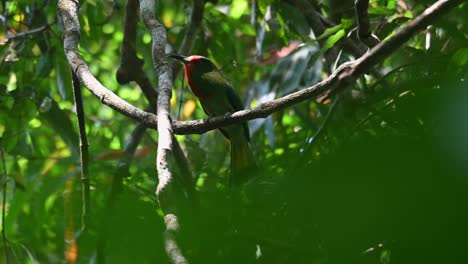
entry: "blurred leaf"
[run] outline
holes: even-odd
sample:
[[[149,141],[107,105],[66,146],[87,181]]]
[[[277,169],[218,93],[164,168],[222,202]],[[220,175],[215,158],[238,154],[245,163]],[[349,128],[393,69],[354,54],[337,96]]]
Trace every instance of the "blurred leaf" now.
[[[6,129],[4,134],[2,138],[4,139],[2,143],[4,148],[7,153],[13,152],[17,145],[20,138],[20,133],[23,133],[21,132],[16,131],[13,129]]]
[[[262,64],[268,64],[275,63],[280,59],[290,55],[293,51],[294,52],[298,46],[302,43],[298,41],[292,41],[288,46],[282,47],[282,48],[278,50],[274,49],[270,51],[269,50],[270,56],[263,60],[257,63]]]
[[[347,18],[342,18],[341,20],[341,24],[344,30],[348,29],[354,25],[354,20],[352,17],[351,19]]]
[[[413,19],[414,17],[413,13],[409,10],[406,10],[404,13],[404,17],[406,18]]]
[[[333,35],[329,37],[325,43],[324,48],[325,49],[327,50],[334,46],[341,38],[345,36],[345,31],[341,29]],[[321,51],[322,53],[322,50]]]
[[[308,45],[300,48],[295,52],[291,55],[280,60],[273,70],[271,74],[270,80],[270,84],[271,90],[276,91],[281,96],[287,94],[296,89],[300,88],[299,84],[305,71],[309,61],[313,54],[317,53],[318,49],[316,45]]]
[[[316,40],[320,40],[326,38],[327,38],[333,35],[334,35],[338,34],[336,33],[342,31],[343,26],[340,24],[333,27],[327,28],[323,34],[316,38]]]
[[[285,21],[289,28],[293,29],[300,36],[308,36],[310,33],[310,27],[305,17],[302,12],[298,12],[298,10],[285,1],[280,1],[278,2],[279,6],[279,14],[284,21]]]
[[[45,53],[47,54],[42,54],[39,58],[38,64],[36,70],[35,77],[36,77],[40,79],[47,77],[50,73],[54,64],[51,61],[51,57],[50,53]]]
[[[233,0],[229,11],[229,16],[235,19],[239,19],[248,9],[248,4],[247,0]]]
[[[394,12],[395,11],[390,8],[382,7],[373,7],[368,9],[368,14],[371,15],[379,15],[383,16],[388,15],[393,15]]]
[[[387,8],[392,9],[394,8],[397,2],[397,0],[389,0],[387,3]]]
[[[71,84],[71,72],[70,67],[67,62],[65,58],[62,58],[62,56],[56,56],[55,68],[57,84],[57,87],[60,95],[63,100],[68,99],[71,94],[72,89]]]
[[[119,149],[117,150],[112,150],[106,151],[97,155],[95,158],[95,160],[118,160],[122,155],[123,154],[123,150]]]
[[[261,13],[264,14],[266,13],[267,7],[273,3],[273,0],[258,0],[256,1],[258,6]]]
[[[190,99],[188,100],[187,100],[183,107],[183,116],[186,118],[191,117],[193,114],[196,108],[196,104],[194,100]]]
[[[464,47],[457,50],[452,56],[452,61],[459,66],[465,66],[468,62],[468,47]]]
[[[74,129],[74,127],[71,123],[69,118],[65,112],[58,107],[57,103],[53,100],[48,100],[50,108],[44,111],[40,112],[40,118],[44,121],[66,142],[72,153],[74,157],[79,158],[78,136]]]
[[[271,116],[270,116],[265,119],[265,133],[267,136],[270,147],[270,148],[274,149],[275,148],[276,138],[274,131],[273,117]]]
[[[145,146],[136,150],[135,155],[135,157],[140,158],[144,158],[150,154],[150,153],[155,151],[156,149],[157,151],[157,145],[148,145],[150,146]]]

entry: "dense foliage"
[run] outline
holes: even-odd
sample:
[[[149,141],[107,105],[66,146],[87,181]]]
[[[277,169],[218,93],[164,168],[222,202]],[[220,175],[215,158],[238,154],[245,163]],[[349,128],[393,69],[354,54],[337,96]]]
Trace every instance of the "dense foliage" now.
[[[229,159],[229,142],[217,131],[196,135],[177,136],[196,177],[197,203],[182,201],[181,247],[191,263],[459,263],[468,260],[468,140],[468,86],[468,10],[465,2],[415,36],[400,49],[355,82],[344,92],[322,103],[310,100],[275,113],[267,118],[250,120],[251,144],[261,169],[258,176],[239,193],[228,191]],[[116,165],[137,123],[106,106],[83,87],[83,94],[90,159],[92,221],[85,236],[81,232],[81,197],[79,145],[70,69],[64,54],[62,38],[63,28],[58,19],[55,1],[2,1],[2,27],[0,33],[0,135],[2,183],[7,182],[6,217],[3,227],[6,234],[10,263],[87,263],[95,259],[98,237],[105,233],[105,255],[108,263],[150,263],[167,261],[163,243],[164,222],[154,193],[158,180],[155,165],[157,131],[148,129],[136,153],[119,195],[111,198],[115,209],[111,215],[106,215],[111,184],[117,172]],[[315,84],[333,72],[340,63],[360,57],[360,53],[348,48],[345,40],[351,41],[363,53],[367,48],[357,39],[354,1],[329,1],[222,0],[206,1],[202,23],[192,53],[207,56],[220,67],[240,94],[247,108]],[[111,1],[82,1],[80,12],[81,33],[80,52],[97,79],[123,99],[143,110],[149,104],[135,83],[119,86],[114,74],[120,62],[125,4],[122,0]],[[430,1],[406,1],[376,0],[370,2],[369,12],[373,33],[382,41],[430,6]],[[167,29],[168,53],[175,52],[182,42],[192,5],[186,1],[160,0],[156,16]],[[201,119],[206,116],[180,75],[175,80],[171,107],[173,120]],[[140,22],[138,26],[136,49],[153,84],[158,83],[151,59],[151,38]],[[316,33],[310,13],[319,12],[325,17],[327,30]],[[2,242],[2,262],[6,251]]]

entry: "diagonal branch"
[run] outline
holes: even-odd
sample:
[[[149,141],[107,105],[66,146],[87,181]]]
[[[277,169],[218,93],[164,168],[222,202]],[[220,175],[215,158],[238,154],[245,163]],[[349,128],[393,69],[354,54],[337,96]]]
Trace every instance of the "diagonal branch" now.
[[[141,110],[130,104],[102,85],[91,73],[87,65],[81,57],[78,50],[78,45],[80,37],[80,26],[78,18],[78,13],[79,3],[75,0],[59,0],[58,5],[58,11],[65,29],[63,36],[65,54],[73,72],[76,74],[82,84],[86,86],[90,92],[100,99],[102,103],[109,106],[117,111],[133,118],[138,121],[143,122],[147,125],[153,128],[157,128],[157,119],[155,115]]]
[[[354,80],[361,74],[372,68],[372,66],[382,61],[385,57],[394,52],[419,31],[425,28],[436,19],[461,3],[465,0],[439,0],[412,21],[391,36],[374,47],[367,53],[358,59],[341,66],[327,78],[315,85],[260,105],[253,109],[239,111],[227,116],[220,116],[201,120],[172,122],[172,130],[177,134],[203,133],[230,124],[238,123],[257,118],[264,118],[275,112],[304,101],[313,99],[331,88],[330,95],[339,90]],[[106,104],[127,116],[144,123],[148,127],[157,129],[157,120],[155,115],[141,110],[129,104],[107,89],[92,76],[84,62],[79,55],[76,47],[79,37],[79,26],[76,14],[77,10],[67,4],[74,1],[60,0],[59,5],[59,10],[65,25],[64,44],[67,58],[80,79],[88,89]]]
[[[274,100],[261,104],[254,109],[239,111],[227,116],[221,116],[200,120],[177,122],[173,122],[173,129],[175,133],[180,134],[203,133],[212,129],[257,118],[264,118],[275,112],[279,111],[285,108],[310,99],[315,98],[327,91],[328,95],[330,96],[343,89],[351,83],[358,77],[370,69],[389,55],[394,52],[418,32],[451,9],[464,2],[466,0],[440,0],[428,8],[419,16],[405,26],[401,28],[389,38],[377,45],[368,52],[356,60],[342,64],[336,71],[327,78],[313,86],[304,89]]]
[[[38,27],[27,31],[21,32],[18,33],[13,35],[7,36],[5,40],[3,41],[7,42],[14,39],[25,37],[29,35],[39,33],[44,31],[50,28],[51,25],[55,24],[55,19],[54,22]]]

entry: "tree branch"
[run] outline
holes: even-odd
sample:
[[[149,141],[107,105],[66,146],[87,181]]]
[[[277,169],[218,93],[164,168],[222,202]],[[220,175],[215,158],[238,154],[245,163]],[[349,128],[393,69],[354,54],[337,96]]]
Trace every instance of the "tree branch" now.
[[[116,74],[117,79],[120,84],[127,83],[133,81],[137,83],[150,104],[150,109],[144,109],[153,113],[156,112],[158,93],[153,87],[149,79],[142,68],[144,61],[136,56],[136,32],[138,17],[139,4],[138,0],[128,0],[126,10],[124,32],[124,37],[122,45],[122,59]],[[174,148],[179,155],[175,156],[177,160],[178,164],[184,164],[180,167],[183,169],[181,174],[182,180],[188,194],[194,194],[194,187],[192,174],[190,169],[186,165],[188,163],[184,154],[178,142],[174,141]],[[126,149],[133,154],[144,133],[138,133],[135,135],[140,135],[139,137],[135,136],[129,138],[136,141],[129,144],[130,148]],[[191,42],[184,37],[184,42],[191,47]],[[192,25],[190,23],[187,32],[194,30]],[[186,34],[186,36],[193,37],[192,33],[190,34]],[[198,0],[194,1],[197,2],[201,2]],[[198,20],[198,27],[200,23]]]
[[[56,23],[54,19],[54,22],[33,29],[15,34],[14,35],[9,33],[9,36],[6,37],[5,42],[7,42],[10,40],[11,40],[27,36],[33,34],[39,33],[46,30],[50,28],[50,26]]]
[[[344,63],[332,74],[327,78],[320,82],[312,86],[277,99],[261,104],[253,109],[239,111],[227,116],[221,116],[200,120],[177,122],[173,122],[173,129],[175,133],[180,134],[203,133],[212,129],[257,118],[264,118],[273,113],[300,102],[317,97],[327,91],[329,96],[334,94],[345,87],[359,76],[367,71],[373,66],[381,61],[390,54],[394,52],[419,31],[423,29],[432,22],[439,17],[465,0],[440,0],[428,8],[419,16],[405,26],[401,28],[389,38],[381,42],[361,57],[353,61]]]
[[[90,210],[90,189],[88,167],[89,156],[88,153],[88,143],[86,133],[83,104],[82,99],[81,89],[79,81],[75,73],[72,73],[72,80],[73,92],[76,109],[77,116],[77,120],[79,131],[80,154],[81,174],[82,202],[83,202],[82,217],[82,230],[86,230],[89,218]]]
[[[289,0],[290,3],[303,12],[307,21],[315,35],[317,37],[321,35],[326,31],[327,27],[322,23],[321,16],[315,9],[313,5],[310,1],[306,0]],[[335,46],[333,46],[325,52],[326,63],[328,67],[332,65],[338,55],[338,52]],[[326,38],[318,41],[321,47],[323,47],[326,41]]]
[[[177,134],[203,133],[216,128],[257,118],[264,118],[275,112],[303,101],[313,99],[333,87],[336,93],[345,83],[349,83],[403,45],[407,41],[417,32],[424,28],[440,16],[464,1],[465,0],[440,0],[427,9],[421,14],[386,40],[381,42],[360,58],[346,64],[346,74],[342,74],[344,70],[341,66],[327,78],[315,85],[260,105],[251,110],[244,110],[233,113],[227,117],[223,116],[215,117],[202,120],[186,121],[172,121],[172,130]],[[79,55],[76,47],[79,36],[79,26],[73,1],[69,0],[59,0],[59,10],[65,25],[64,44],[67,58],[81,80],[85,80],[84,85],[106,104],[127,116],[143,123],[149,128],[157,128],[157,120],[155,115],[141,110],[129,104],[107,89],[92,76],[88,68]]]
[[[130,104],[102,85],[91,73],[87,65],[81,57],[78,50],[78,45],[80,37],[80,26],[78,18],[78,13],[79,3],[75,0],[59,0],[58,5],[58,11],[63,23],[65,31],[64,30],[63,38],[65,54],[70,65],[73,71],[77,75],[79,79],[88,89],[92,93],[101,100],[102,103],[107,105],[119,112],[136,120],[145,123],[148,127],[157,128],[157,117],[153,114],[141,110]]]
[[[355,5],[355,10],[358,27],[357,30],[359,39],[369,47],[373,47],[379,43],[380,41],[377,36],[373,35],[371,31],[371,27],[368,12],[369,0],[356,0]]]
[[[153,39],[152,48],[152,54],[154,66],[159,78],[158,82],[159,86],[159,93],[157,105],[158,150],[156,162],[159,181],[156,192],[160,206],[163,211],[166,228],[165,237],[165,248],[171,262],[179,264],[188,263],[183,254],[177,242],[176,237],[180,229],[178,217],[178,210],[175,188],[175,182],[172,174],[172,170],[170,160],[173,149],[173,132],[171,127],[170,112],[170,103],[172,84],[172,70],[169,66],[165,53],[165,47],[167,42],[166,31],[163,25],[154,17],[155,7],[154,0],[140,0],[140,17],[143,23],[150,33]]]
[[[127,0],[124,29],[124,35],[121,52],[122,53],[121,62],[116,73],[116,78],[119,84],[126,84],[132,81],[138,81],[140,88],[150,104],[152,109],[157,109],[157,100],[158,94],[153,88],[143,69],[144,60],[137,57],[136,50],[136,33],[138,18],[139,4],[138,0]]]

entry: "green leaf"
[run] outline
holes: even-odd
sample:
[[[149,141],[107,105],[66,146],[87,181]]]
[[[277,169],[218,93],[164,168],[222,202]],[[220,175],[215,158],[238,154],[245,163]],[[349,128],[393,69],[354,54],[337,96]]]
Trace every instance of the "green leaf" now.
[[[369,8],[368,13],[370,15],[392,15],[394,12],[394,10],[384,7],[376,7],[372,8]]]
[[[19,134],[15,129],[11,129],[11,127],[8,127],[2,136],[2,141],[5,152],[10,153],[14,150],[18,143],[19,138]],[[10,126],[13,124],[15,124],[15,122],[11,123],[10,122]]]
[[[395,7],[397,1],[395,0],[389,0],[387,4],[387,8],[392,9]]]
[[[464,47],[459,49],[453,54],[452,59],[452,60],[456,65],[461,66],[465,66],[468,62],[468,47]]]
[[[238,28],[241,32],[248,36],[255,36],[256,34],[255,30],[254,30],[250,24],[240,24]]]
[[[282,26],[287,30],[289,26],[289,28],[296,32],[301,36],[308,36],[310,32],[310,27],[305,17],[298,9],[283,1],[279,2],[278,18],[280,22],[283,20],[288,27]]]
[[[352,18],[342,18],[341,20],[341,24],[344,30],[345,28],[345,30],[353,26],[354,24],[354,19]]]
[[[51,59],[49,54],[44,54],[39,57],[39,61],[36,70],[35,77],[41,79],[49,76],[49,72],[50,73],[52,69],[53,63],[51,63]]]
[[[259,9],[262,14],[265,14],[268,6],[274,1],[270,0],[258,0],[257,3]],[[282,2],[281,0],[280,2]]]
[[[345,30],[343,30],[341,29],[332,36],[327,39],[324,46],[327,50],[335,45],[341,38],[345,36]]]
[[[67,144],[71,151],[74,157],[78,157],[79,150],[78,143],[78,136],[74,129],[74,128],[68,116],[64,111],[60,109],[55,101],[51,99],[49,102],[49,106],[47,111],[40,112],[40,118],[44,121],[57,132]]]
[[[328,37],[332,35],[337,33],[338,32],[343,29],[343,26],[340,24],[333,27],[329,28],[326,29],[325,32],[318,37],[317,36],[316,40],[320,40]]]
[[[245,0],[234,0],[229,11],[229,16],[235,19],[237,19],[241,17],[248,9],[248,2]]]
[[[56,78],[57,88],[60,95],[63,100],[67,99],[71,96],[70,91],[71,93],[71,76],[70,67],[63,56],[56,56],[55,70],[56,74]]]
[[[413,14],[410,10],[406,10],[404,14],[404,17],[411,19],[415,17],[414,16]]]

